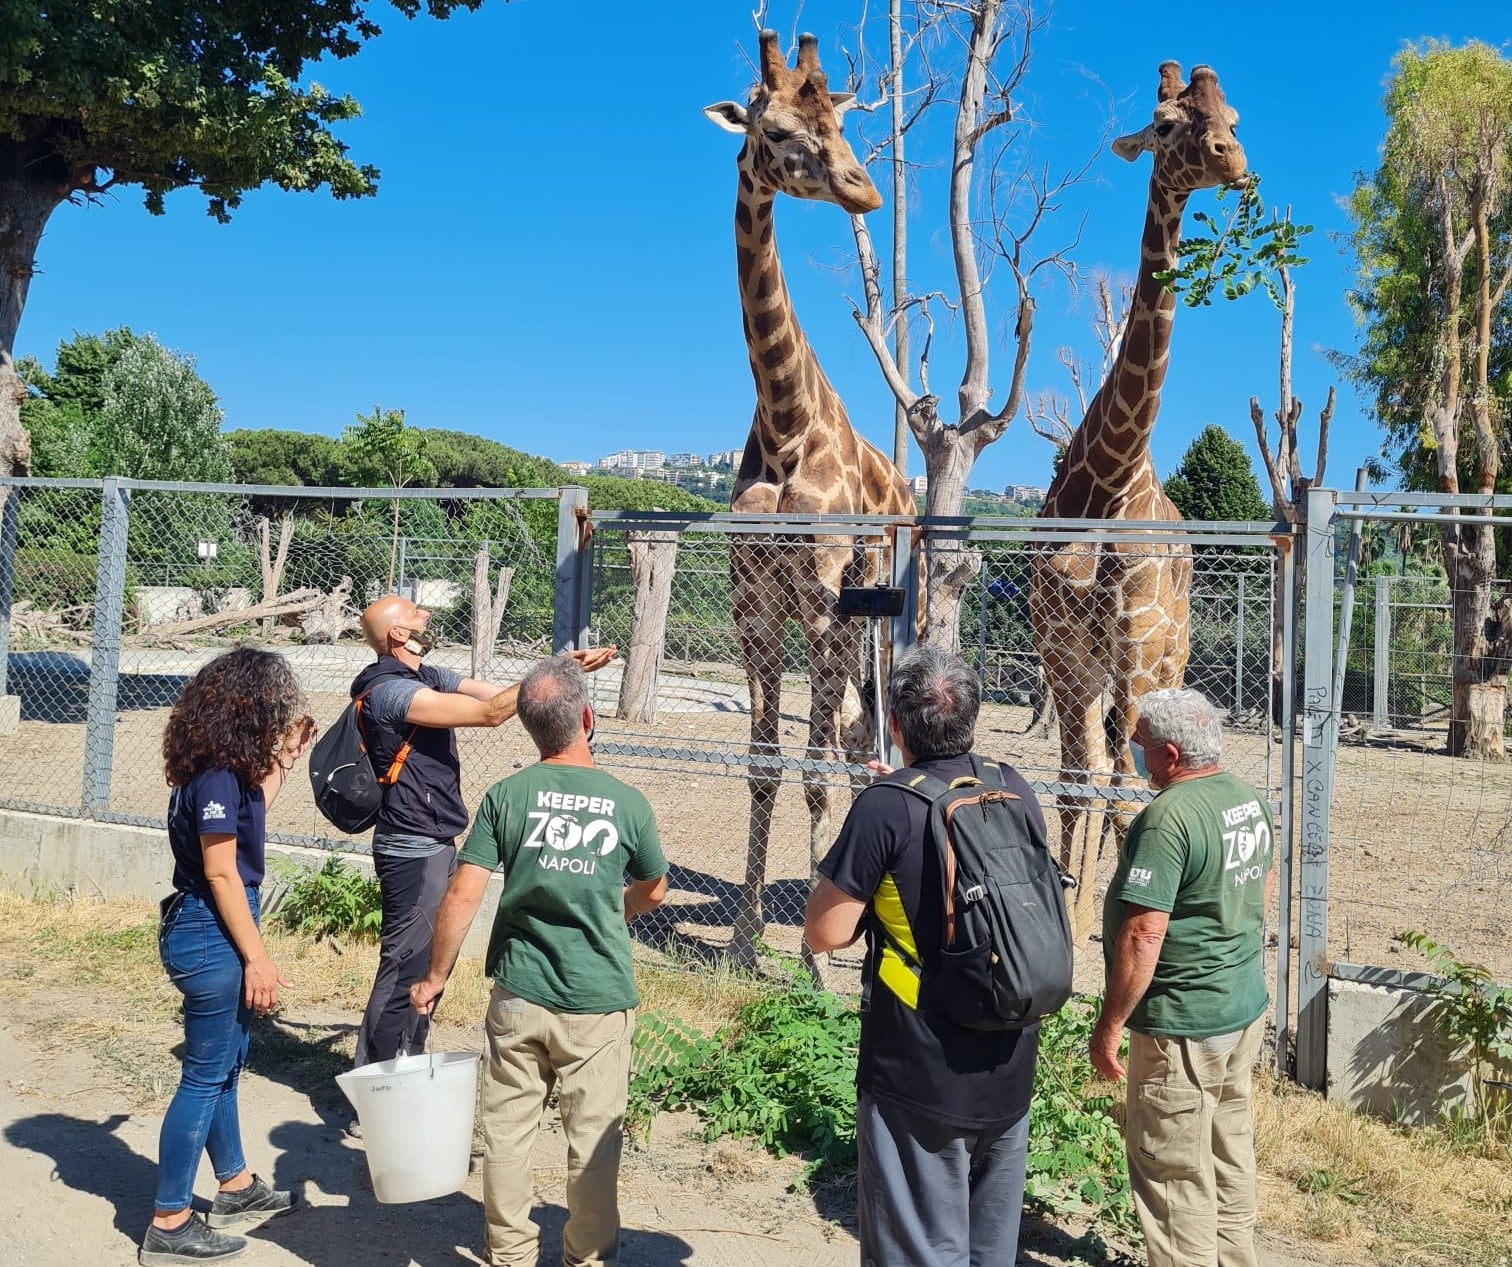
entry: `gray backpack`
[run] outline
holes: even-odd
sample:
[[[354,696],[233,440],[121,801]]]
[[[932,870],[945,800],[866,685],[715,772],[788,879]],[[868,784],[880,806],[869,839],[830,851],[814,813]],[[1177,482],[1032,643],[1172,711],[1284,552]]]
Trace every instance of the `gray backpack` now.
[[[1062,871],[1049,852],[1044,832],[1020,797],[1007,789],[998,765],[972,753],[973,776],[950,782],[911,768],[900,769],[881,779],[929,802],[927,836],[939,854],[943,900],[943,938],[933,972],[883,931],[885,942],[921,976],[920,1004],[935,1007],[957,1026],[977,1030],[1022,1029],[1057,1011],[1072,994],[1072,937],[1063,893],[1076,882]]]

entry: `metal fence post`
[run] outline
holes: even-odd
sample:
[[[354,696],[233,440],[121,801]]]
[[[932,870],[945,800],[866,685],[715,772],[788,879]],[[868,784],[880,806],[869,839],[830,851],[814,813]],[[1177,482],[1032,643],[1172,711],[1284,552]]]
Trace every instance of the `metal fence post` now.
[[[22,490],[18,485],[0,489],[0,697],[7,695],[10,621],[14,586],[14,573],[18,534],[19,504]]]
[[[1235,642],[1236,652],[1234,671],[1234,700],[1233,709],[1236,714],[1243,709],[1243,680],[1245,631],[1246,579],[1242,571],[1237,578],[1236,626]]]
[[[890,622],[889,637],[892,660],[917,643],[918,616],[924,599],[920,592],[920,557],[926,547],[926,534],[910,525],[902,524],[891,528],[892,543],[891,556],[892,571],[890,585],[904,591],[904,600],[902,612]],[[887,737],[888,763],[896,767],[903,765],[902,754]],[[886,732],[885,716],[877,723]],[[890,690],[887,702],[890,708]]]
[[[1280,854],[1279,859],[1275,1025],[1275,1067],[1279,1076],[1290,1076],[1291,1010],[1291,933],[1293,922],[1292,898],[1296,849],[1295,743],[1296,739],[1296,619],[1297,553],[1304,543],[1295,529],[1276,539],[1278,555],[1275,565],[1281,568],[1281,647],[1283,659],[1280,667],[1272,663],[1268,689],[1273,691],[1277,667],[1280,671],[1281,698],[1279,702],[1281,742]],[[1274,656],[1275,642],[1271,640],[1268,661]]]
[[[1377,729],[1390,727],[1388,683],[1390,662],[1391,619],[1388,595],[1389,577],[1377,576],[1375,580],[1375,609],[1373,683],[1373,724]]]
[[[1302,735],[1302,784],[1299,911],[1300,917],[1297,1053],[1297,1079],[1306,1087],[1322,1090],[1326,1080],[1327,994],[1328,965],[1327,928],[1329,819],[1333,777],[1332,753],[1337,737],[1338,709],[1333,662],[1334,528],[1335,491],[1315,488],[1308,490],[1306,548],[1307,554]]]
[[[102,520],[94,603],[82,794],[82,805],[85,816],[100,817],[109,810],[113,747],[126,574],[130,490],[118,478],[105,478],[102,491]]]
[[[583,647],[589,619],[591,572],[589,565],[590,526],[587,517],[587,490],[580,486],[565,486],[559,489],[556,573],[554,596],[552,649],[554,654],[570,649]]]

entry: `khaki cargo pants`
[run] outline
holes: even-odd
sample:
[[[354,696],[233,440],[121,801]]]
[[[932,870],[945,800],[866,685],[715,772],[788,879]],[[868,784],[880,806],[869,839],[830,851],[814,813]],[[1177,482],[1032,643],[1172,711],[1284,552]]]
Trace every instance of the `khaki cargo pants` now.
[[[1255,1245],[1257,1209],[1251,1102],[1252,1075],[1265,1027],[1264,1016],[1240,1032],[1206,1039],[1156,1038],[1131,1031],[1126,1142],[1132,1192],[1146,1243],[1149,1267],[1258,1267]]]
[[[622,1122],[627,1102],[634,1010],[602,1014],[557,1013],[494,986],[486,1016],[487,1054],[481,1103],[485,1153],[484,1192],[486,1261],[492,1267],[537,1267],[539,1229],[530,1217],[534,1191],[531,1158],[550,1091],[559,1085],[559,1106],[568,1150],[566,1186],[567,1220],[562,1231],[562,1261],[565,1267],[614,1267],[619,1257],[620,1235],[617,1184],[622,1145]]]

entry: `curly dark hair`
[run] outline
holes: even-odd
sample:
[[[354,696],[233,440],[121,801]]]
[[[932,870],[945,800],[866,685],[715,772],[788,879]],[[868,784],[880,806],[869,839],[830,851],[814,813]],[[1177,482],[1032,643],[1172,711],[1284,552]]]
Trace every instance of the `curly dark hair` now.
[[[185,685],[169,716],[162,743],[168,785],[184,787],[201,771],[218,768],[230,770],[250,784],[259,783],[271,773],[282,739],[303,715],[304,698],[291,667],[282,655],[252,646],[240,646],[209,661]]]

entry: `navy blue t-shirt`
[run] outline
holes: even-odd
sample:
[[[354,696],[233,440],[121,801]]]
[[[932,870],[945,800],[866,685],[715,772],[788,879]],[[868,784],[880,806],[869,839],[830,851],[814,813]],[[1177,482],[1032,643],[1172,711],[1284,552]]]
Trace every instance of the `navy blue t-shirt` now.
[[[201,838],[203,834],[235,834],[238,872],[245,885],[259,885],[264,877],[265,803],[261,786],[248,787],[238,774],[219,768],[201,771],[184,787],[171,789],[168,817],[168,831],[175,862],[173,885],[176,890],[203,894],[207,889]]]

